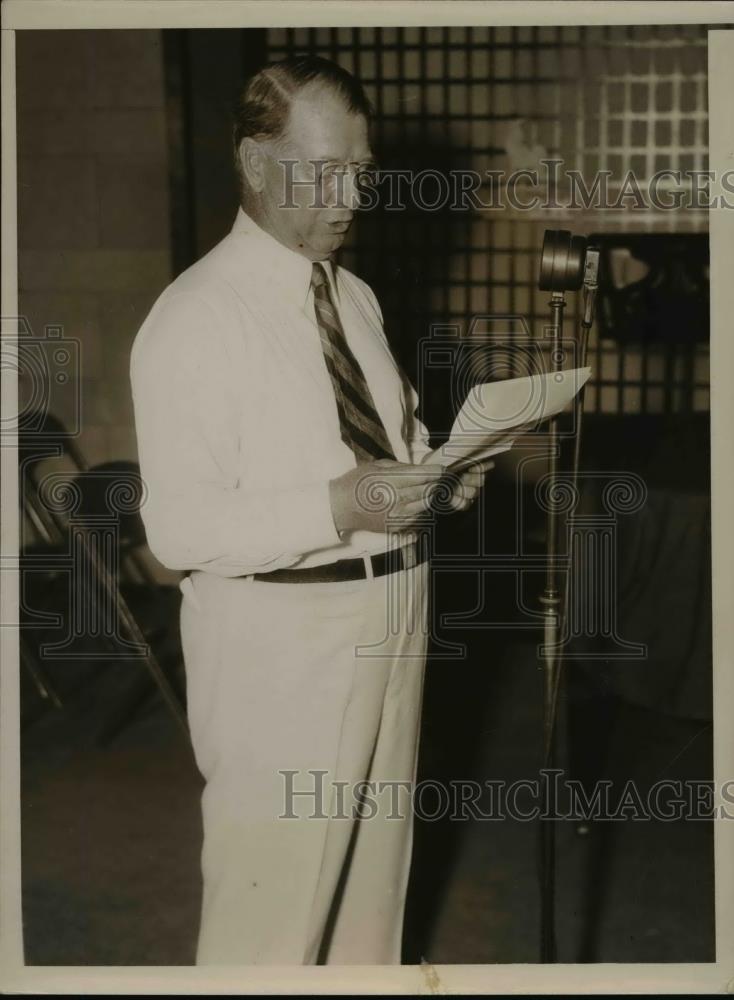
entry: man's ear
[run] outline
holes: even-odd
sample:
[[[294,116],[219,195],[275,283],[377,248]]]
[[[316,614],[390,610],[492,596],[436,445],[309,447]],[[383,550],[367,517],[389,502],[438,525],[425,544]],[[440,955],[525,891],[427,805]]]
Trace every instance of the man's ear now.
[[[245,137],[240,144],[238,152],[242,174],[251,190],[255,192],[261,192],[265,184],[265,154],[260,144],[250,137]]]

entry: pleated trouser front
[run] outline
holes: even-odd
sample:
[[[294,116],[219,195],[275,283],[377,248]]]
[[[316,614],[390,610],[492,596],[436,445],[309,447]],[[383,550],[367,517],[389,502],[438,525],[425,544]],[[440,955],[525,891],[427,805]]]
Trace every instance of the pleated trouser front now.
[[[399,964],[404,909],[412,842],[412,811],[406,789],[415,779],[426,644],[428,568],[424,565],[373,579],[323,584],[279,584],[194,572],[182,582],[181,630],[186,670],[188,714],[196,761],[206,781],[202,797],[204,841],[202,851],[203,898],[196,964]],[[363,781],[375,792],[377,782],[387,783],[360,816],[353,807]]]

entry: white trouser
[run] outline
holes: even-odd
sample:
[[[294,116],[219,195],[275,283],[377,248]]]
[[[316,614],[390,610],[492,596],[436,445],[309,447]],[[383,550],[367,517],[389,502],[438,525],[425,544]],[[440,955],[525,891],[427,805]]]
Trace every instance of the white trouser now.
[[[399,964],[404,908],[412,841],[412,807],[405,786],[414,783],[425,659],[428,568],[426,564],[401,572],[356,582],[280,584],[194,572],[182,582],[181,628],[187,680],[188,713],[196,761],[206,782],[202,798],[204,840],[202,855],[203,897],[197,964],[370,964]],[[354,818],[353,784],[364,780],[390,783],[360,817]]]

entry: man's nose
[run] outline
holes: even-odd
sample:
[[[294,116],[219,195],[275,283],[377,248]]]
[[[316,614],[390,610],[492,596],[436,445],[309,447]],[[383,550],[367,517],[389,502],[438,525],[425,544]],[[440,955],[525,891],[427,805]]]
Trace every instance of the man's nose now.
[[[345,196],[345,205],[351,211],[355,211],[359,208],[360,202],[360,196],[358,180],[358,173],[350,171],[348,175]]]
[[[358,209],[361,201],[361,197],[359,187],[359,171],[347,170],[340,175],[338,179],[331,202],[330,207],[345,209],[352,212]]]

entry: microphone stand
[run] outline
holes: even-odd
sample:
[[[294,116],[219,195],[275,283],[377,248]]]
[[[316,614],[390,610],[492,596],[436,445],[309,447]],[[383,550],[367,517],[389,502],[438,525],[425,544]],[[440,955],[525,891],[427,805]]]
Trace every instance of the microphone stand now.
[[[560,635],[564,635],[570,587],[572,552],[567,553],[565,581],[562,594],[558,579],[560,517],[555,499],[560,455],[559,414],[549,421],[548,461],[549,483],[546,525],[547,560],[545,586],[540,598],[544,619],[543,734],[543,753],[539,851],[541,910],[541,963],[553,963],[558,959],[555,925],[555,834],[556,790],[550,783],[548,772],[554,767],[557,706],[563,665]],[[579,341],[579,367],[585,367],[589,332],[592,325],[598,281],[599,251],[595,248],[587,248],[583,266],[584,310]],[[551,354],[554,371],[560,371],[563,360],[561,347],[563,316],[566,303],[563,290],[553,290],[550,298],[551,322]],[[583,386],[574,399],[574,448],[570,496],[576,497],[580,453],[584,392]]]

